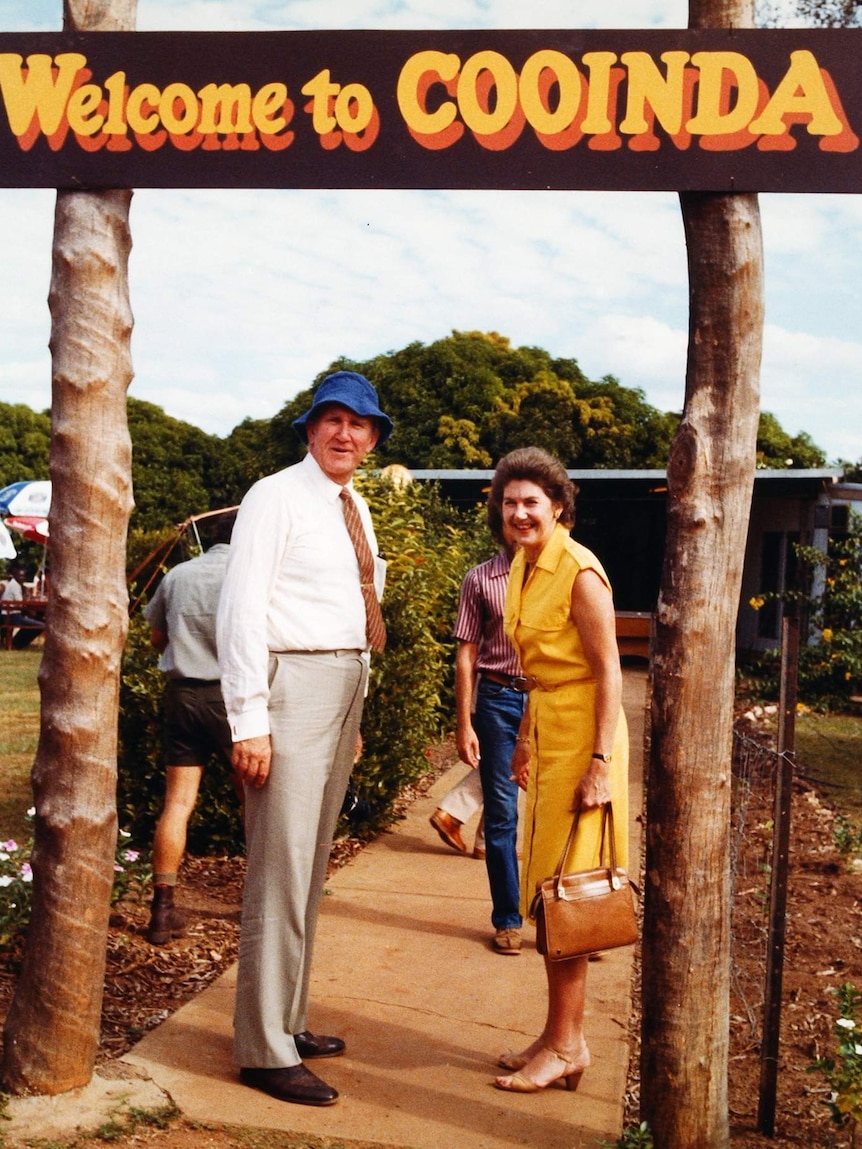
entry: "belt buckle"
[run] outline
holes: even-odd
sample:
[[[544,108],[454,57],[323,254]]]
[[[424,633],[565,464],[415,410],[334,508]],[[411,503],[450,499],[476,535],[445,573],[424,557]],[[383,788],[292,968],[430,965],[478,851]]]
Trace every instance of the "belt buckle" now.
[[[510,688],[520,692],[528,692],[530,680],[528,676],[512,676],[510,679]]]

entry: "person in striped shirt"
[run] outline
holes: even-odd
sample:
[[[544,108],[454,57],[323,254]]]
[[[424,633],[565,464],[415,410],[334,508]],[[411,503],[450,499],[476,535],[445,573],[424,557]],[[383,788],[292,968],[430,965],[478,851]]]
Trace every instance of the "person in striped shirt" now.
[[[526,706],[528,682],[522,675],[516,653],[504,631],[503,613],[510,563],[516,546],[491,514],[488,521],[501,550],[495,557],[466,572],[453,634],[460,641],[456,658],[456,743],[461,760],[480,772],[484,803],[485,858],[492,902],[493,948],[502,955],[519,955],[521,948],[520,886],[517,852],[518,787],[511,777],[511,761],[519,726]]]

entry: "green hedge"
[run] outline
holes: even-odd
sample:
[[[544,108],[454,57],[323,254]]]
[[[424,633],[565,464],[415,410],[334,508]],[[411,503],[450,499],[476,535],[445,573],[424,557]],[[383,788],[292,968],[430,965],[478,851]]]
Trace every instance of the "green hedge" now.
[[[373,831],[391,823],[393,803],[404,787],[420,778],[428,769],[427,749],[452,728],[454,713],[453,678],[455,645],[451,637],[461,582],[467,569],[494,553],[481,509],[459,512],[443,499],[436,487],[415,483],[399,485],[386,478],[363,476],[356,484],[371,505],[379,547],[388,560],[384,613],[389,636],[385,653],[374,656],[363,724],[364,752],[352,775],[359,803],[350,825],[344,824],[341,832]],[[131,621],[121,684],[118,806],[121,824],[132,831],[135,843],[150,842],[164,793],[161,723],[161,698],[164,684],[144,621],[139,613]],[[205,773],[197,806],[189,825],[190,853],[236,853],[242,850],[242,826],[227,770],[213,762]]]

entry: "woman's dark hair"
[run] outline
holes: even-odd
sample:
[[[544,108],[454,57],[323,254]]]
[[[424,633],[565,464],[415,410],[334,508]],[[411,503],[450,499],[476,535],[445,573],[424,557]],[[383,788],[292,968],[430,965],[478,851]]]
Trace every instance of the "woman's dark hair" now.
[[[565,467],[557,458],[540,448],[527,447],[514,450],[503,457],[497,464],[488,497],[487,515],[489,527],[495,538],[502,535],[502,510],[504,490],[508,483],[515,480],[529,481],[539,486],[551,500],[562,507],[559,522],[570,530],[575,523],[575,499],[579,489],[568,477]]]

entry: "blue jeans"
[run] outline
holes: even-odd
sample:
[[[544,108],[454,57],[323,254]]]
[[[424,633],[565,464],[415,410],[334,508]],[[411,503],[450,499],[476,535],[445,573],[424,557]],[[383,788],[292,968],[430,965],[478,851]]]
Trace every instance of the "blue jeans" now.
[[[479,677],[473,725],[479,742],[480,758],[479,766],[483,790],[486,862],[493,908],[491,918],[495,929],[518,928],[522,925],[517,847],[518,787],[511,779],[511,762],[518,730],[527,703],[527,694]]]

